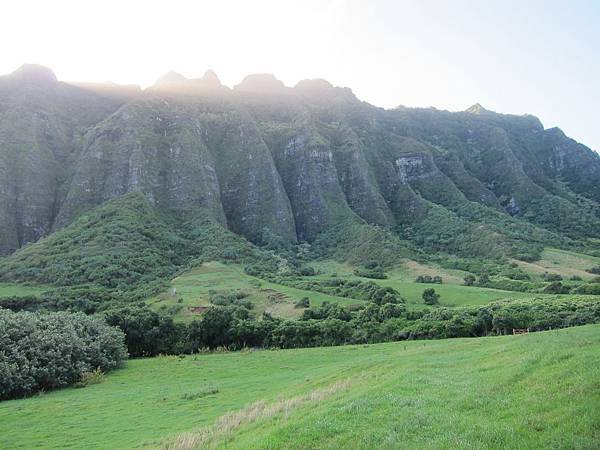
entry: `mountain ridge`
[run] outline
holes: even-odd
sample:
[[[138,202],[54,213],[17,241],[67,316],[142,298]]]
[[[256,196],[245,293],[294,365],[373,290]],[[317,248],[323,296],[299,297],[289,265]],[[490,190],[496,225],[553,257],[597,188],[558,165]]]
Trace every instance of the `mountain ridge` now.
[[[497,114],[477,104],[461,113],[415,108],[382,109],[358,100],[349,88],[338,88],[323,80],[304,80],[289,88],[271,75],[251,75],[233,89],[223,86],[214,72],[208,70],[202,79],[188,79],[172,71],[148,89],[62,83],[39,66],[28,66],[0,79],[0,218],[5,233],[0,238],[0,254],[8,254],[72,222],[83,212],[131,192],[142,192],[154,207],[177,214],[196,209],[207,211],[216,222],[260,245],[264,232],[273,233],[290,242],[314,241],[321,233],[344,221],[378,226],[441,251],[460,252],[460,240],[481,233],[501,242],[506,238],[513,256],[519,241],[544,243],[558,238],[566,245],[600,235],[600,156],[555,128],[545,129],[537,117]],[[433,217],[443,218],[438,235],[424,239]],[[455,236],[456,226],[463,230],[463,236]],[[52,88],[38,89],[41,83]]]

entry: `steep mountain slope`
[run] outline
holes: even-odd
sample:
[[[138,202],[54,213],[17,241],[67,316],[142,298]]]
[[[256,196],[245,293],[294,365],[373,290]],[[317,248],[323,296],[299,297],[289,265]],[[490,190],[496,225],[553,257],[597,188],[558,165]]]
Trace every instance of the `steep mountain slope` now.
[[[554,130],[545,130],[537,118],[530,116],[518,116],[495,114],[476,105],[464,113],[452,113],[430,109],[410,109],[402,108],[392,111],[396,118],[393,126],[402,126],[404,133],[429,143],[444,153],[449,153],[459,158],[466,170],[494,194],[505,211],[511,215],[573,237],[598,236],[600,213],[593,184],[600,166],[600,157],[590,149],[571,140],[563,141],[566,154],[562,159],[568,161],[562,171],[551,168],[556,166],[557,140],[547,138],[558,133]],[[589,166],[579,174],[579,178],[573,175],[573,166]]]
[[[274,234],[289,242],[313,241],[342,224],[380,226],[429,250],[488,257],[507,255],[534,260],[545,244],[560,246],[584,245],[587,238],[600,236],[600,156],[566,137],[559,129],[545,130],[536,117],[495,114],[477,105],[462,113],[423,109],[384,110],[359,101],[348,88],[336,88],[323,80],[304,80],[291,89],[271,75],[250,75],[232,90],[222,85],[213,71],[192,81],[176,73],[168,73],[142,94],[133,88],[59,83],[48,69],[27,66],[0,80],[0,221],[0,253],[7,254],[69,224],[87,210],[131,192],[142,192],[151,206],[174,217],[197,211],[255,243],[264,243],[266,235]]]
[[[222,227],[209,213],[200,209],[175,216],[167,214],[152,206],[151,202],[139,192],[133,192],[109,201],[83,214],[71,224],[5,258],[0,260],[0,280],[45,283],[57,286],[68,286],[72,288],[68,295],[78,302],[81,297],[90,304],[84,306],[87,311],[94,311],[102,303],[118,298],[129,301],[144,299],[159,288],[161,281],[168,279],[180,268],[193,261],[199,263],[205,260],[219,260],[244,261],[254,256],[255,248],[247,241]],[[66,297],[66,291],[60,295]]]
[[[72,174],[71,165],[79,150],[79,141],[88,128],[110,114],[118,108],[122,100],[99,95],[57,81],[53,73],[45,68],[33,65],[25,65],[9,76],[0,77],[0,230],[0,254],[9,253],[29,242],[33,242],[50,232],[65,195],[65,189]]]

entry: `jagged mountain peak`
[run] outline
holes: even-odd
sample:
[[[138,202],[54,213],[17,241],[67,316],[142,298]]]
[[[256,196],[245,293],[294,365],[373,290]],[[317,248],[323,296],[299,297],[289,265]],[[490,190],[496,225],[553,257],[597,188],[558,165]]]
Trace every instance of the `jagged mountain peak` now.
[[[301,94],[303,96],[311,98],[326,99],[336,98],[341,99],[356,100],[356,97],[350,88],[344,87],[335,87],[328,81],[324,79],[307,79],[299,81],[294,87],[294,90]]]
[[[205,84],[209,85],[218,86],[222,86],[222,85],[216,73],[212,69],[208,69],[205,73],[202,78],[202,80]]]
[[[278,93],[284,91],[286,88],[283,82],[275,77],[273,74],[263,73],[259,74],[252,74],[245,77],[242,82],[234,87],[235,90],[246,92],[265,93]]]
[[[35,83],[53,83],[57,81],[57,79],[54,73],[50,68],[37,64],[24,64],[20,67],[10,75],[13,78],[27,81]]]
[[[154,83],[153,87],[157,87],[172,86],[184,84],[189,81],[187,78],[177,72],[173,71],[170,71],[161,77]]]
[[[324,79],[306,79],[300,81],[296,84],[295,89],[304,90],[328,90],[333,89],[333,85],[328,81]]]
[[[334,93],[336,89],[331,83],[324,79],[307,79],[299,81],[294,87],[294,90],[302,95],[311,97],[315,96],[320,97],[329,97]]]
[[[486,109],[479,103],[475,103],[475,104],[466,109],[465,112],[471,114],[478,115],[486,113],[490,113],[493,112]]]

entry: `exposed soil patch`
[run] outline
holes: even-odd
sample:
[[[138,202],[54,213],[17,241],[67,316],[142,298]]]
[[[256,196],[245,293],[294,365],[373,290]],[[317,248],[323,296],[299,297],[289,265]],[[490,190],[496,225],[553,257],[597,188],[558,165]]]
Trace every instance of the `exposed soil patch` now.
[[[268,300],[272,302],[280,302],[290,301],[294,300],[285,294],[272,289],[261,289],[261,292],[266,293],[267,295]]]

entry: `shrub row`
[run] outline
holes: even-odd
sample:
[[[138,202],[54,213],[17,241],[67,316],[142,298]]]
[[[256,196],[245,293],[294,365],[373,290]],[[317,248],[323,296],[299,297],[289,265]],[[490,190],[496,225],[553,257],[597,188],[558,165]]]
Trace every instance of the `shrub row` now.
[[[194,321],[188,325],[176,324],[169,318],[143,308],[130,308],[113,313],[108,319],[110,323],[122,327],[126,334],[130,353],[135,356],[148,356],[163,353],[192,353],[204,348],[226,347],[230,349],[239,349],[245,347],[269,347],[290,348],[379,342],[409,339],[428,339],[509,334],[513,328],[528,328],[534,331],[600,322],[600,300],[574,297],[559,299],[533,299],[502,301],[479,307],[439,308],[422,311],[407,311],[403,303],[369,303],[359,308],[348,309],[336,304],[324,303],[318,307],[305,309],[300,320],[276,319],[268,315],[263,315],[262,320],[253,319],[246,308],[234,305],[210,307],[200,320]]]

